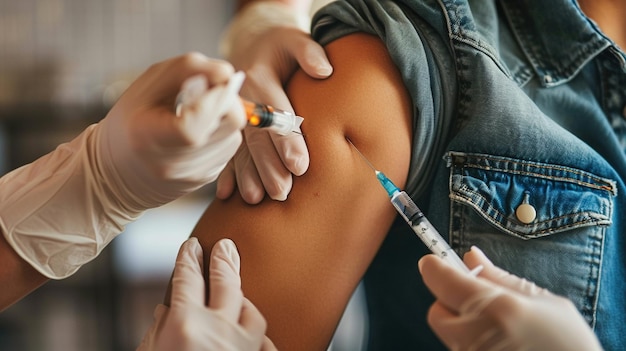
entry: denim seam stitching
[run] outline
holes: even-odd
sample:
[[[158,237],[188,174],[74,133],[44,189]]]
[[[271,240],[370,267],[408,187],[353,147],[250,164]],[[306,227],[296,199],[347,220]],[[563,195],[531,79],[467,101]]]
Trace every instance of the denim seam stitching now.
[[[535,238],[542,237],[557,232],[555,229],[551,227],[535,231],[531,234],[520,234],[509,229],[502,225],[501,221],[508,221],[504,215],[498,210],[489,204],[486,198],[479,194],[474,192],[468,191],[468,193],[475,194],[485,206],[481,205],[471,197],[462,193],[454,192],[450,195],[452,199],[468,205],[473,208],[486,220],[502,230],[515,236],[524,239]],[[558,226],[558,231],[565,230],[575,227],[597,225],[608,225],[611,223],[610,219],[598,219],[588,215],[595,212],[586,211],[564,216],[557,217],[546,221],[537,222],[533,223],[533,226],[539,225],[550,226],[550,222],[558,221],[560,219],[565,219],[569,217],[584,217],[587,219],[584,220]],[[498,219],[485,213],[491,212],[497,215]]]
[[[532,35],[523,29],[528,26],[521,21],[526,17],[516,8],[512,9],[508,6],[504,8],[505,17],[513,29],[513,34],[518,40],[523,51],[536,72],[543,71],[543,75],[551,73],[561,75],[563,77],[552,77],[557,79],[552,82],[540,81],[546,87],[552,87],[570,81],[582,68],[585,64],[593,59],[599,53],[604,49],[610,45],[600,40],[582,46],[578,52],[574,53],[574,56],[569,59],[565,66],[554,67],[553,69],[548,69],[545,65],[544,61],[541,57],[541,47],[533,45],[534,41]]]
[[[596,316],[597,314],[599,299],[599,292],[601,288],[603,264],[604,260],[603,258],[604,254],[604,249],[606,233],[607,229],[605,227],[601,232],[600,242],[598,255],[598,268],[597,277],[594,278],[593,276],[590,277],[590,281],[597,281],[597,284],[594,296],[595,298],[593,302],[591,317],[591,328],[595,329],[597,318]],[[613,205],[612,201],[608,204],[609,212],[612,217],[613,209]]]
[[[617,185],[615,181],[595,175],[595,174],[567,166],[544,164],[531,161],[520,161],[504,157],[484,154],[480,154],[449,151],[446,157],[450,159],[458,156],[468,160],[463,163],[463,168],[470,168],[481,169],[487,171],[500,171],[504,173],[511,173],[515,174],[528,175],[533,176],[534,172],[523,173],[519,171],[490,166],[481,164],[480,160],[491,161],[514,165],[517,167],[532,167],[542,169],[555,170],[577,175],[581,178],[587,178],[603,185],[589,185],[589,187],[609,192],[613,196],[617,196]],[[563,177],[566,181],[583,186],[588,183],[579,181],[574,178],[570,181],[568,177]],[[557,179],[561,177],[548,176],[541,173],[537,173],[536,178],[551,179]],[[453,166],[453,171],[459,172],[459,166]],[[478,163],[471,160],[479,160]]]
[[[504,73],[507,78],[514,80],[512,75],[506,67],[498,58],[492,51],[490,46],[486,46],[475,40],[457,35],[451,35],[451,40],[467,45],[475,49],[479,52],[489,57],[496,65],[502,73]]]
[[[530,172],[526,171],[504,170],[500,169],[495,169],[495,171],[511,174],[518,175],[529,176],[537,178],[546,179],[557,181],[566,182],[587,187],[598,190],[602,190],[611,193],[613,192],[603,186],[578,180],[573,178],[565,177],[549,176],[539,173]],[[494,171],[494,169],[489,167],[481,167],[476,165],[472,165],[468,164],[469,167],[491,171]]]
[[[485,159],[516,165],[528,165],[532,167],[543,169],[551,169],[563,171],[576,174],[581,176],[585,176],[593,179],[600,183],[609,183],[604,179],[583,171],[573,168],[564,166],[543,164],[536,163],[530,162],[520,162],[512,160],[506,160],[493,157],[486,156]],[[478,168],[478,167],[488,169],[490,169],[494,167],[485,166],[475,163],[467,163],[466,166]]]
[[[533,222],[533,226],[538,225],[549,224],[550,222],[557,221],[574,217],[583,217],[587,219],[581,221],[577,221],[574,223],[580,223],[595,222],[599,224],[608,224],[612,223],[610,216],[603,215],[605,206],[602,207],[603,212],[589,211],[576,212],[551,218],[547,220],[537,222]],[[497,214],[499,218],[506,220],[506,216],[502,212],[491,205],[489,199],[478,192],[474,191],[463,185],[462,185],[459,191],[453,191],[453,194],[457,195],[465,199],[469,202],[476,203],[470,195],[474,195],[480,199],[480,202],[484,202],[491,210],[488,212],[493,212]],[[571,225],[559,226],[561,228],[571,226],[574,224],[569,224]],[[598,218],[597,218],[591,214],[599,214]],[[484,208],[484,205],[479,207]]]
[[[522,171],[491,167],[473,163],[468,163],[464,164],[465,167],[485,170],[490,171],[496,171],[513,174],[532,176],[539,178],[557,180],[581,185],[600,190],[606,191],[614,195],[615,195],[615,184],[611,181],[594,175],[587,172],[580,171],[572,168],[561,166],[555,166],[534,164],[528,164],[520,162],[500,160],[497,161],[500,162],[516,165],[528,165],[540,169],[553,170],[566,172],[578,175],[587,178],[601,184],[588,183],[575,178],[569,177],[548,176],[544,174],[527,171]],[[493,161],[498,159],[492,158]]]

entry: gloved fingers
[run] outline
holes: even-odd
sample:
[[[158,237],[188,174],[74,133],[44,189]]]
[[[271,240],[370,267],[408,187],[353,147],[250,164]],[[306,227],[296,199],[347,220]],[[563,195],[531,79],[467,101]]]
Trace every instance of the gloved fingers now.
[[[262,182],[250,153],[246,144],[244,143],[239,148],[232,159],[228,163],[217,179],[216,197],[220,199],[226,199],[230,197],[237,187],[243,200],[249,204],[257,204],[263,199],[265,192]]]
[[[241,288],[241,282],[239,274],[240,264],[240,258],[235,245],[230,239],[222,239],[214,245],[210,256],[209,275],[210,292],[209,301],[209,308],[219,311],[227,320],[235,322],[239,320],[244,297]]]
[[[470,267],[481,265],[483,265],[483,272],[486,270],[492,270],[495,266],[491,261],[484,253],[481,249],[476,246],[472,246],[469,251],[464,254],[463,260],[469,268]]]
[[[174,127],[169,129],[172,132],[177,131],[178,133],[180,146],[187,146],[198,147],[204,144],[219,126],[222,118],[230,104],[234,103],[234,96],[227,94],[223,86],[218,86],[204,93],[193,102],[183,104],[182,111],[179,113],[180,117],[171,120]]]
[[[427,317],[427,322],[433,331],[446,345],[449,349],[453,350],[458,340],[459,332],[464,332],[465,324],[458,321],[459,317],[457,313],[453,312],[448,309],[438,301],[435,301],[428,310]]]
[[[174,101],[185,81],[192,76],[202,75],[206,78],[209,86],[225,84],[234,73],[234,67],[227,61],[218,59],[210,58],[200,53],[194,52],[190,52],[171,59],[155,64],[148,69],[145,74],[147,80],[144,80],[145,89],[149,89],[151,96],[151,101],[155,103],[165,103],[173,109]]]
[[[241,83],[241,78],[234,80],[233,86],[221,85],[206,90],[206,78],[201,75],[196,75],[187,80],[177,100],[176,104],[160,106],[150,113],[138,113],[136,119],[131,120],[135,133],[134,138],[138,144],[147,149],[190,147],[197,147],[205,144],[210,141],[209,136],[219,130],[221,138],[240,129],[245,126],[245,115],[242,107],[238,100],[238,95],[236,90]]]
[[[252,204],[256,204],[263,200],[265,192],[262,181],[247,144],[242,144],[233,159],[236,181],[240,193],[242,198],[246,203]]]
[[[303,135],[301,135],[294,133],[284,136],[274,133],[270,133],[272,141],[285,167],[292,173],[297,176],[304,174],[308,168],[310,160],[307,146]]]
[[[228,106],[232,106],[235,101],[238,102],[238,103],[234,105],[236,107],[235,111],[241,112],[238,114],[243,116],[239,119],[244,118],[244,120],[237,121],[239,126],[237,129],[241,129],[245,123],[245,116],[242,115],[244,108],[242,104],[239,100],[238,95],[241,88],[245,79],[245,74],[240,71],[231,75],[227,83],[218,86],[224,86],[225,101],[222,102],[223,105]],[[203,104],[210,110],[214,110],[214,106],[217,104]],[[227,113],[220,111],[219,116]],[[230,99],[236,100],[231,102]]]
[[[332,74],[333,68],[328,59],[322,46],[311,38],[309,34],[300,31],[300,33],[295,35],[289,36],[290,42],[285,46],[288,51],[289,55],[295,57],[298,64],[306,74],[314,78],[322,79],[326,78]]]
[[[234,67],[228,61],[220,59],[212,58],[197,52],[192,52],[182,55],[181,59],[185,62],[185,66],[189,67],[189,72],[196,72],[195,75],[200,73],[206,76],[208,80],[209,86],[226,83],[235,72]],[[183,71],[179,74],[185,73],[188,76],[193,75]]]
[[[239,325],[254,339],[261,339],[262,336],[264,336],[267,328],[267,323],[265,319],[261,313],[257,308],[251,301],[244,297],[243,302],[241,313],[239,320]]]
[[[490,304],[492,300],[498,297],[502,292],[502,288],[486,280],[480,279],[459,271],[438,257],[432,254],[428,254],[420,259],[418,266],[424,282],[429,289],[437,298],[439,302],[452,311],[460,314],[469,313],[479,313]]]
[[[303,136],[295,133],[291,135],[284,136],[261,129],[250,127],[244,130],[246,137],[251,139],[252,142],[263,142],[261,149],[257,150],[251,147],[251,152],[254,158],[258,159],[264,156],[271,156],[275,160],[277,153],[281,163],[274,167],[268,169],[268,171],[284,168],[296,175],[301,175],[305,173],[309,165],[309,156],[307,147]],[[271,74],[262,74],[263,84],[259,89],[257,81],[261,79],[256,77],[257,73],[251,71],[242,92],[250,96],[253,96],[252,100],[273,105],[271,106],[290,112],[294,112],[291,104],[280,82],[277,77]],[[259,167],[267,167],[264,163]],[[278,192],[275,197],[281,197]],[[265,135],[271,135],[271,137],[265,137]]]
[[[484,266],[483,270],[480,274],[481,277],[495,283],[500,286],[507,288],[527,296],[534,296],[547,294],[550,295],[550,292],[537,286],[533,283],[527,280],[514,275],[494,265],[478,247],[472,246],[469,252],[465,253],[464,260],[468,266],[474,266],[480,264]]]
[[[237,151],[242,141],[242,137],[241,133],[233,133],[220,141],[188,153],[187,155],[194,157],[186,164],[182,165],[172,177],[176,176],[185,181],[190,181],[194,184],[206,184],[215,181],[231,160]]]
[[[468,347],[473,344],[478,337],[491,330],[495,330],[495,328],[490,328],[491,325],[484,325],[474,316],[464,316],[450,311],[443,305],[437,301],[430,308],[427,315],[427,322],[433,331],[449,350],[479,350]]]
[[[181,93],[195,100],[188,101],[181,101],[182,105],[179,118],[172,119],[184,142],[183,145],[199,146],[213,143],[243,128],[246,123],[245,114],[242,106],[238,99],[238,91],[243,81],[244,75],[239,73],[232,76],[227,85],[221,85],[214,87],[196,96],[196,92],[185,91]]]
[[[234,67],[227,61],[208,57],[200,53],[195,52],[191,52],[180,56],[171,60],[170,64],[175,67],[168,67],[168,72],[172,72],[167,77],[173,80],[174,85],[180,88],[185,80],[190,77],[200,74],[206,77],[209,88],[211,86],[225,84],[235,72]]]
[[[285,201],[292,187],[292,174],[286,167],[278,154],[271,137],[266,131],[250,128],[246,128],[244,131],[246,138],[246,142],[255,166],[263,185],[265,191],[272,200]]]
[[[257,64],[245,71],[246,80],[241,89],[241,95],[251,101],[270,105],[276,108],[293,113],[293,109],[284,89],[283,81],[281,81],[279,69],[271,66],[261,64]],[[269,64],[275,63],[270,61]]]
[[[261,351],[277,351],[277,349],[276,347],[271,340],[266,336],[265,335],[264,339],[262,347],[261,346]]]
[[[161,106],[172,112],[168,116],[174,115],[175,109],[175,101],[186,81],[195,76],[204,76],[209,87],[225,84],[234,73],[234,68],[229,62],[210,58],[198,53],[190,53],[165,61],[155,64],[143,73],[124,93],[116,105],[131,105],[140,100],[142,106]]]
[[[171,301],[170,305],[172,308],[192,304],[203,306],[205,299],[205,283],[202,271],[203,259],[203,252],[197,238],[191,237],[181,245],[177,258],[171,283],[172,283]]]
[[[245,141],[245,154],[242,149],[236,154],[235,170],[239,191],[246,202],[250,204],[256,204],[262,200],[266,192],[271,199],[284,201],[291,190],[291,174],[282,161],[275,146],[269,131],[252,127],[248,127],[243,130]],[[287,111],[294,112],[280,80],[276,73],[264,66],[255,66],[252,70],[246,71],[247,78],[242,90],[242,95],[247,96],[253,101],[270,104],[274,107]],[[306,155],[306,162],[298,162],[296,152],[289,156],[289,163],[308,166],[308,149]],[[302,150],[302,146],[295,150]]]
[[[177,117],[182,115],[182,108],[196,103],[203,94],[207,91],[208,87],[208,82],[206,76],[199,74],[188,78],[184,81],[181,87],[180,91],[176,97],[176,104],[175,102],[176,112]]]
[[[284,54],[277,57],[272,56],[273,60],[267,65],[256,65],[246,72],[248,78],[242,89],[242,95],[248,97],[253,101],[268,104],[276,108],[291,112],[295,112],[284,90],[284,80],[288,78],[296,67],[294,57],[304,63],[308,62],[307,69],[317,64],[309,62],[318,56],[322,55],[323,61],[327,61],[323,49],[306,34],[297,29],[282,29],[286,32],[293,31],[298,34],[285,36],[285,40],[279,52],[286,50]],[[308,169],[309,161],[308,150],[303,137],[297,134],[282,136],[266,131],[254,131],[258,133],[272,134],[271,143],[259,151],[251,149],[254,159],[258,159],[261,152],[274,154],[278,153],[283,162],[282,167],[297,175],[301,175]],[[289,191],[285,194],[277,193],[269,193],[276,199],[286,197]],[[319,51],[314,55],[310,54],[308,46],[316,47]],[[308,58],[298,56],[304,55],[298,48],[305,48],[309,53]],[[292,47],[291,42],[298,47]],[[280,62],[276,66],[275,62]],[[274,191],[270,188],[270,192]]]
[[[492,314],[483,316],[474,314],[466,315],[453,313],[440,303],[435,302],[428,311],[427,320],[433,331],[446,346],[451,350],[515,350],[520,348],[511,345],[515,342],[508,333],[502,321],[506,319],[505,324],[510,321],[509,325],[514,329],[516,323],[505,311],[499,310],[497,315]]]
[[[236,176],[234,166],[234,162],[232,158],[219,175],[217,179],[216,190],[216,198],[224,200],[230,197],[233,193],[236,187]]]
[[[238,95],[235,95],[235,101],[226,112],[221,117],[220,123],[208,140],[204,141],[209,145],[212,143],[216,143],[226,138],[230,137],[233,133],[242,134],[241,130],[247,125],[246,114],[243,105],[240,101]]]
[[[140,344],[135,351],[150,351],[157,350],[157,339],[159,335],[163,330],[166,318],[169,312],[169,308],[162,304],[156,305],[153,315],[153,322],[146,333],[142,339]]]
[[[151,67],[148,71],[161,70],[160,74],[151,74],[152,79],[145,83],[152,94],[151,100],[155,103],[164,104],[167,111],[173,112],[165,115],[170,120],[174,115],[180,115],[179,103],[183,102],[187,105],[194,103],[210,88],[227,84],[234,75],[234,67],[227,61],[211,58],[199,53],[191,52],[164,62],[156,68]],[[241,86],[240,80],[238,84],[232,83],[238,90]],[[213,112],[212,116],[217,115]]]
[[[246,80],[241,90],[241,95],[254,102],[266,104],[285,111],[293,113],[293,108],[284,88],[284,84],[295,68],[295,60],[290,57],[275,57],[273,51],[271,56],[265,58],[265,63],[261,57],[261,63],[258,62],[253,66],[246,70]]]

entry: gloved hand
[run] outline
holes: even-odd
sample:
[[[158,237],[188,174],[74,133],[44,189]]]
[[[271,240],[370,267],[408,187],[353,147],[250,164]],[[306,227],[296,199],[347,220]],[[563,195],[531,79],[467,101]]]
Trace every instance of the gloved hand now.
[[[419,269],[426,285],[438,299],[428,312],[428,321],[433,330],[450,350],[562,350],[602,350],[596,337],[570,300],[540,288],[528,281],[517,277],[497,267],[475,246],[471,251],[465,255],[464,260],[468,267],[483,265],[483,270],[477,278],[457,271],[435,255],[427,255],[419,260]]]
[[[46,277],[56,279],[66,278],[91,260],[131,221],[137,218],[144,210],[165,204],[214,180],[240,145],[242,138],[240,131],[246,124],[243,106],[239,103],[236,84],[226,89],[225,84],[234,73],[233,67],[224,61],[212,60],[198,54],[188,54],[152,66],[131,85],[101,122],[89,127],[75,139],[36,161],[12,172],[0,179],[0,227],[12,248],[26,261]],[[204,76],[211,87],[208,91],[195,91],[195,99],[188,99],[182,108],[180,117],[175,116],[174,103],[185,79],[199,75]]]
[[[234,243],[228,239],[223,239],[216,243],[212,250],[209,268],[210,291],[210,301],[206,307],[205,284],[203,270],[203,251],[197,239],[192,237],[182,245],[177,258],[172,280],[171,307],[158,305],[154,313],[154,322],[139,346],[138,351],[167,351],[171,350],[188,351],[210,350],[233,351],[276,350],[273,344],[265,335],[266,323],[264,318],[252,303],[243,296],[239,274],[240,260]]]
[[[175,95],[182,82],[180,76],[190,77],[187,72],[180,72],[177,62],[154,67],[132,85],[100,124],[97,135],[100,140],[101,158],[107,162],[120,196],[137,211],[162,205],[197,189],[206,184],[215,180],[240,145],[242,138],[240,131],[246,123],[242,105],[238,101],[238,91],[243,80],[239,78],[235,85],[224,85],[233,75],[233,68],[225,62],[209,61],[204,56],[185,58],[199,61],[206,66],[206,72],[194,75],[183,84],[182,94],[189,96],[184,100],[180,118],[174,115],[173,102],[169,99],[165,105],[160,102]],[[207,92],[208,82],[213,88]]]
[[[246,72],[247,79],[241,94],[250,100],[268,104],[285,111],[294,112],[282,86],[299,65],[306,73],[315,78],[326,78],[332,73],[332,68],[322,47],[311,39],[308,33],[309,17],[305,11],[298,12],[286,5],[276,1],[259,1],[247,5],[234,18],[222,42],[222,53],[236,68]],[[282,136],[261,129],[248,127],[244,131],[244,142],[234,158],[219,177],[217,185],[217,197],[222,199],[229,198],[236,186],[245,201],[252,204],[258,203],[263,199],[265,192],[274,200],[285,200],[291,189],[293,180],[292,175],[300,176],[308,169],[309,161],[308,151],[303,136],[296,134]],[[306,125],[306,115],[303,120]]]

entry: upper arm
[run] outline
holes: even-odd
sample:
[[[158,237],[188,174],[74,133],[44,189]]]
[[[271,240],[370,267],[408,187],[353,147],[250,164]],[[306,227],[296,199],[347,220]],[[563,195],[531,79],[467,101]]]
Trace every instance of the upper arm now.
[[[411,142],[411,103],[400,76],[379,39],[365,34],[353,34],[330,43],[326,49],[334,70],[333,76],[324,80],[311,79],[300,71],[293,76],[287,90],[296,112],[305,118],[302,127],[310,154],[310,168],[304,175],[295,179],[292,191],[286,201],[280,202],[265,199],[259,206],[246,205],[237,194],[225,201],[217,200],[210,205],[192,234],[199,238],[207,257],[212,245],[222,237],[232,238],[240,250],[242,285],[244,293],[260,310],[268,321],[268,335],[280,350],[322,349],[326,347],[352,293],[380,246],[396,214],[373,172],[347,141],[347,136],[371,162],[402,188],[408,173]]]

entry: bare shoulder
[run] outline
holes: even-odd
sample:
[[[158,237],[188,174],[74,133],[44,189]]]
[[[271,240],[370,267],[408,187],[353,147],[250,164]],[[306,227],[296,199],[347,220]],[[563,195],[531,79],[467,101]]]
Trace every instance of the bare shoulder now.
[[[379,38],[364,34],[354,34],[337,40],[327,46],[327,53],[334,67],[334,74],[327,80],[315,80],[300,72],[295,73],[286,89],[297,113],[305,118],[302,127],[309,149],[311,162],[308,172],[295,180],[292,191],[286,201],[278,202],[266,199],[256,206],[247,205],[236,195],[225,201],[216,200],[206,211],[194,231],[208,254],[213,243],[223,237],[232,238],[240,250],[242,282],[245,295],[259,308],[268,321],[268,335],[279,349],[320,350],[326,347],[352,293],[381,244],[395,216],[395,212],[371,170],[345,139],[350,138],[378,169],[384,171],[399,187],[404,184],[408,172],[411,140],[411,103],[397,71]]]

